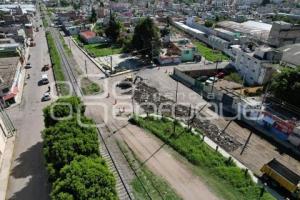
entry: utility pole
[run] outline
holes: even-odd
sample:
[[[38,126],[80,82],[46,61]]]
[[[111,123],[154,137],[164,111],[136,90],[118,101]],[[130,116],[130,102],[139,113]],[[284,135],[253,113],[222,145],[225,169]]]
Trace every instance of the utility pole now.
[[[85,58],[85,67],[86,75],[88,73],[87,68],[87,62]]]
[[[110,56],[110,67],[112,72],[113,70],[113,66],[112,62],[113,60],[112,56]]]
[[[70,38],[69,40],[69,48],[71,52],[72,50],[71,49]]]
[[[269,83],[266,87],[266,92],[265,90],[264,96],[261,103],[259,110],[258,112],[257,110],[257,114],[256,118],[258,118],[261,112],[260,112],[261,110],[266,97],[270,84]],[[240,154],[241,155],[242,155],[245,149],[248,144],[253,133],[252,131],[251,131],[246,141]],[[256,121],[258,120],[256,119],[255,119]]]
[[[176,94],[175,101],[177,105],[178,92],[178,81],[176,81]]]

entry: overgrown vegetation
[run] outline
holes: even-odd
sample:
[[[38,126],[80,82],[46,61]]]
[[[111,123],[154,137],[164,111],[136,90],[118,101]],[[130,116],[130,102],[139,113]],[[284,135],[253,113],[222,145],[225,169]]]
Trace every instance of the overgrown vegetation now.
[[[66,51],[69,56],[70,54],[71,56],[72,52],[69,46],[66,44],[64,39],[62,35],[60,35],[60,39],[63,45],[63,47],[65,51],[65,53]]]
[[[84,95],[93,95],[97,94],[101,92],[101,88],[100,87],[97,83],[93,82],[89,79],[87,78],[83,78],[81,81],[81,88]]]
[[[253,182],[249,174],[239,168],[229,159],[224,158],[221,154],[210,148],[207,144],[203,142],[199,135],[195,135],[185,128],[181,127],[177,122],[176,124],[175,133],[173,133],[173,125],[174,123],[164,118],[157,120],[153,117],[141,118],[135,116],[132,120],[133,123],[148,130],[165,142],[187,159],[191,163],[205,171],[204,175],[210,177],[206,180],[216,180],[213,182],[208,181],[208,184],[219,194],[225,199],[232,200],[241,200],[239,199],[248,200],[255,200],[259,199],[264,200],[269,200],[274,199],[268,192],[264,192],[262,198],[259,197],[262,190],[262,188]]]
[[[53,37],[52,37],[50,32],[46,32],[46,35],[48,46],[49,51],[52,65],[55,79],[56,83],[58,81],[65,81],[65,79],[61,64],[61,59],[56,47]],[[58,91],[61,95],[65,95],[68,94],[68,89],[66,85],[64,84],[57,83]]]
[[[136,157],[134,153],[127,144],[119,142],[118,141],[118,145],[123,152],[124,152],[125,156],[128,161],[130,166],[134,169],[137,169],[136,172],[139,178],[135,177],[132,181],[131,183],[133,190],[134,197],[137,199],[147,199],[149,198],[147,194],[151,195],[152,200],[153,199],[158,199],[175,200],[179,200],[181,199],[169,185],[161,178],[152,173],[146,166],[141,166],[140,162]]]
[[[52,186],[52,190],[50,195],[52,200],[71,199],[101,199],[114,200],[118,199],[115,187],[115,180],[113,174],[109,171],[108,167],[103,159],[99,154],[98,132],[93,125],[93,121],[87,118],[83,114],[85,109],[78,96],[60,99],[48,106],[43,111],[45,124],[47,128],[42,131],[43,143],[43,151],[49,176],[49,180]],[[52,115],[60,118],[62,120],[53,120]],[[77,118],[79,114],[81,117]]]
[[[206,60],[214,62],[218,61],[222,61],[230,59],[226,55],[219,51],[214,50],[203,43],[198,41],[195,41],[194,43],[196,46],[198,51]]]
[[[295,69],[289,68],[283,68],[280,73],[275,74],[271,81],[270,90],[273,94],[276,97],[286,102],[294,105],[298,107],[300,107],[300,67],[299,67]]]
[[[243,84],[243,81],[240,75],[236,72],[231,72],[231,73],[225,76],[224,79],[230,81],[235,82],[241,84]]]

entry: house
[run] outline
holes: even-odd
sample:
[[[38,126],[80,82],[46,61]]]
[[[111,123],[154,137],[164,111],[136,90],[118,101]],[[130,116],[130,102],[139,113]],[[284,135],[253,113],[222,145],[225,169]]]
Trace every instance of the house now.
[[[159,59],[160,64],[168,64],[175,63],[177,64],[181,62],[185,62],[194,61],[196,57],[199,57],[196,47],[192,44],[190,40],[186,38],[181,38],[177,39],[171,39],[167,49],[162,51],[164,52],[160,54]]]
[[[80,34],[79,34],[82,41],[87,44],[101,43],[105,43],[109,42],[109,39],[108,39],[104,37],[97,36],[95,32],[91,31],[83,31],[85,32],[80,32]]]

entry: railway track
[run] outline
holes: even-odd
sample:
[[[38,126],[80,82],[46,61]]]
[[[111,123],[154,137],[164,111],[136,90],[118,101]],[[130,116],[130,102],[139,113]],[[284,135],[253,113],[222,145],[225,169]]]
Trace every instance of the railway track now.
[[[129,188],[129,186],[120,169],[119,165],[113,155],[117,154],[113,154],[115,147],[108,145],[105,141],[103,136],[102,131],[107,131],[107,134],[110,135],[110,131],[106,125],[106,128],[100,131],[98,127],[97,129],[98,133],[100,137],[99,136],[100,148],[100,152],[101,156],[105,159],[110,169],[114,175],[116,179],[116,189],[120,200],[130,200],[134,199],[134,198]],[[76,73],[74,72],[62,45],[59,34],[56,29],[50,28],[50,32],[55,42],[58,52],[60,53],[64,72],[67,77],[65,77],[69,80],[70,86],[70,91],[72,91],[72,94],[81,98],[83,97],[83,93],[79,83],[76,77]],[[89,112],[88,107],[86,112]],[[92,116],[91,111],[89,114]]]

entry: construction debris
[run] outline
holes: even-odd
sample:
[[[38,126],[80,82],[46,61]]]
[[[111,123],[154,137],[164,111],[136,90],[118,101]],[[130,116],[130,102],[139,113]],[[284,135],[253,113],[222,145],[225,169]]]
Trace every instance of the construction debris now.
[[[192,108],[179,104],[175,104],[175,101],[167,98],[160,94],[157,89],[149,86],[143,82],[140,82],[136,85],[133,98],[140,106],[146,113],[156,113],[160,114],[164,116],[175,116],[186,122],[191,119],[193,114],[200,111],[195,110],[194,109],[192,113]],[[205,116],[198,113],[195,118],[191,122],[191,126],[199,129],[207,136],[221,147],[227,151],[231,152],[235,150],[242,145],[234,138],[229,135],[224,131],[220,130],[217,126],[211,123],[210,121],[200,119]],[[176,109],[172,109],[174,105]],[[171,111],[174,110],[174,113]]]

